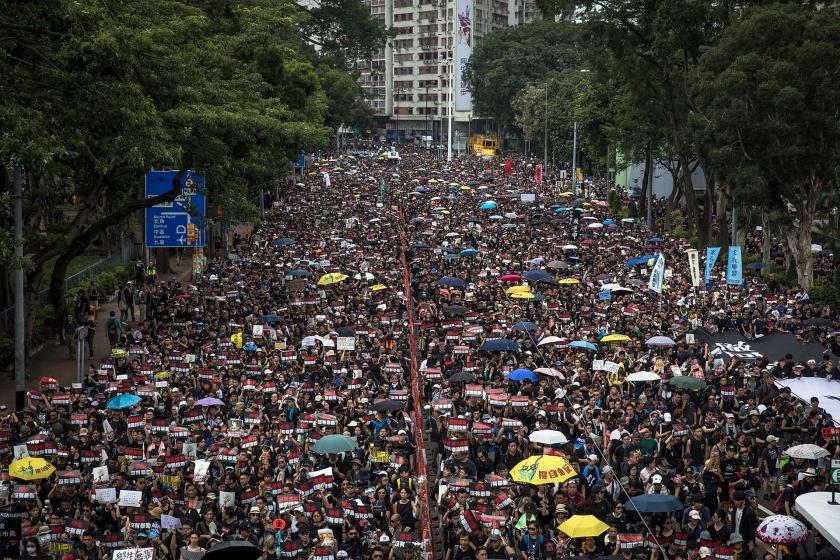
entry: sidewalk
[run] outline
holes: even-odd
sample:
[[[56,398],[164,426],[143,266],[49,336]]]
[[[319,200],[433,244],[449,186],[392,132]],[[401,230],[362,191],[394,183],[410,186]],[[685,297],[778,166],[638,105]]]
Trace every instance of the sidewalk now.
[[[58,380],[60,386],[70,386],[76,379],[76,361],[69,351],[67,345],[60,345],[54,337],[46,342],[43,348],[29,359],[27,370],[29,377],[27,384],[28,389],[38,388],[40,378],[44,376],[52,377]],[[85,368],[91,363],[96,364],[110,355],[107,333],[104,325],[112,309],[119,315],[116,299],[100,306],[98,313],[96,335],[94,341],[94,357],[85,356]],[[182,283],[188,282],[191,274],[192,259],[186,255],[179,266],[173,256],[171,263],[173,274],[159,275],[159,281],[167,281],[175,275]],[[15,385],[13,376],[4,376],[0,382],[0,404],[5,404],[11,408],[15,406]]]

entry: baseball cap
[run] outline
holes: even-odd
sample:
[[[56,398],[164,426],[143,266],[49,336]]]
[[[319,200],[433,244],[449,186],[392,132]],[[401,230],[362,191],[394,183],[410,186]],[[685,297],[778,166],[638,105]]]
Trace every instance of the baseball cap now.
[[[252,506],[249,510],[249,514],[259,514],[261,513],[259,508],[256,506]]]
[[[497,540],[501,539],[501,531],[498,529],[492,529],[490,535],[490,540]]]
[[[662,483],[662,476],[658,474],[651,476],[652,483],[655,484]]]
[[[386,534],[382,534],[379,538],[379,542],[382,543],[389,543],[390,541],[390,537]]]
[[[695,510],[693,510],[689,513],[689,517],[692,519],[700,520],[701,518],[701,516],[699,512]]]

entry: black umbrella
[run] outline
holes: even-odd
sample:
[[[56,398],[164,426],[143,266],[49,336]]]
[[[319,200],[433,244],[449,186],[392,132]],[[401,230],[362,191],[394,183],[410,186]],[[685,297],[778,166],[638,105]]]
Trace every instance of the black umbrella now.
[[[372,410],[385,412],[386,411],[393,411],[402,410],[404,407],[404,403],[396,400],[390,399],[383,399],[373,403],[371,407]]]
[[[464,315],[469,311],[466,307],[459,305],[449,305],[443,308],[444,314],[452,316]]]
[[[823,317],[815,317],[805,320],[804,324],[808,326],[825,327],[829,326],[831,323],[830,319]]]
[[[223,541],[215,544],[204,554],[203,560],[257,560],[263,553],[262,549],[247,541]]]
[[[459,382],[469,382],[473,380],[473,375],[471,372],[461,371],[456,373],[450,377],[447,381],[452,383]]]
[[[355,336],[355,328],[351,326],[344,326],[336,329],[336,333],[340,336],[344,337],[347,336]]]

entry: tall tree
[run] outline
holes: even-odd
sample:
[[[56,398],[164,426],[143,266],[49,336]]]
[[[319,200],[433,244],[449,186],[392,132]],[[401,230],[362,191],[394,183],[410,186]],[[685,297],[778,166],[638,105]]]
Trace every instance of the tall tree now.
[[[729,28],[718,45],[703,55],[698,73],[696,97],[700,112],[698,126],[703,132],[704,143],[709,146],[709,164],[715,173],[726,180],[740,201],[756,205],[766,211],[776,210],[783,223],[784,238],[795,263],[799,285],[806,290],[814,283],[811,244],[814,217],[820,197],[834,183],[840,164],[840,18],[836,9],[814,10],[797,5],[770,5],[749,10],[741,21]]]

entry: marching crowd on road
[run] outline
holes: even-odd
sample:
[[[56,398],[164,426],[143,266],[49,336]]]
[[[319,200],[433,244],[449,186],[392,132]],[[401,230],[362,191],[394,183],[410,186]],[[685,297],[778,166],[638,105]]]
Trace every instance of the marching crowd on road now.
[[[840,457],[830,406],[816,397],[803,400],[788,382],[838,380],[837,311],[812,304],[807,294],[749,273],[739,285],[726,285],[718,269],[699,287],[681,239],[651,236],[643,225],[607,205],[608,186],[588,183],[585,193],[565,192],[548,181],[537,183],[531,163],[488,161],[466,156],[447,163],[422,152],[394,160],[347,156],[325,161],[278,197],[260,225],[188,283],[160,277],[141,266],[133,284],[120,287],[118,312],[105,319],[112,357],[90,367],[82,384],[61,388],[47,372],[20,412],[0,411],[6,503],[0,510],[4,557],[98,560],[197,559],[226,540],[251,542],[266,560],[287,558],[373,560],[416,558],[431,551],[430,540],[441,540],[443,560],[498,559],[539,560],[572,556],[749,560],[836,558],[838,552],[796,514],[796,496],[826,488],[831,457]]]

